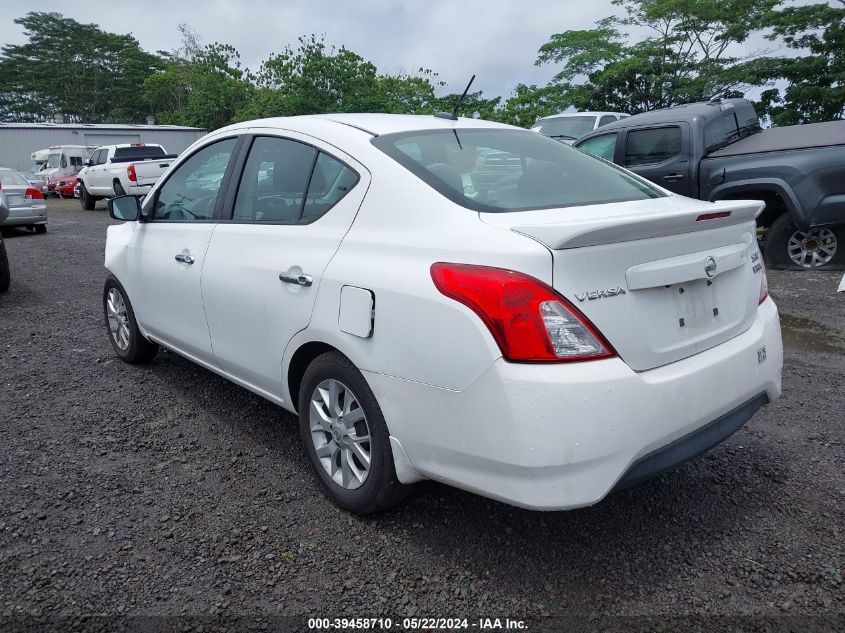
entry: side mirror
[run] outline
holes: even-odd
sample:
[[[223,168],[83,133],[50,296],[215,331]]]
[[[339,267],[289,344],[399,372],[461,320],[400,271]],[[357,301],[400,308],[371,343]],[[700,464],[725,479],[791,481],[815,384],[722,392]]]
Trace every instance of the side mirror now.
[[[92,158],[87,161],[86,161],[85,165],[89,167],[93,166],[94,164],[93,158]]]
[[[125,221],[137,221],[141,213],[141,206],[139,200],[135,196],[125,195],[108,200],[107,204],[110,217],[116,220]]]

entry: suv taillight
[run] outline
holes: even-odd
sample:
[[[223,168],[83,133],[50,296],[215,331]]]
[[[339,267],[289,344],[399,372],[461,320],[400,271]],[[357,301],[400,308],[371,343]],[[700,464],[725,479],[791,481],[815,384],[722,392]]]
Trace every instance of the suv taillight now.
[[[40,190],[36,188],[30,187],[25,190],[25,199],[34,200],[39,200],[44,198]]]
[[[510,270],[468,264],[436,263],[431,266],[431,275],[435,285],[441,293],[465,305],[476,313],[489,329],[505,358],[513,362],[566,362],[601,359],[615,356],[615,351],[593,325],[571,304],[548,285],[530,276]]]
[[[127,168],[128,179],[133,182],[137,182],[137,177],[134,165],[129,165]]]

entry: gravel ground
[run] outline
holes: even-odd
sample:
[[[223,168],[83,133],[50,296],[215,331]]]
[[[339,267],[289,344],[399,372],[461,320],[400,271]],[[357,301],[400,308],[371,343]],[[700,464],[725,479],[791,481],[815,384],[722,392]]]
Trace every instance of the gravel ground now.
[[[375,518],[359,518],[343,513],[322,497],[299,443],[295,419],[272,404],[167,351],[148,367],[129,367],[115,358],[102,323],[101,296],[106,213],[82,211],[76,201],[51,201],[48,234],[8,231],[6,241],[12,268],[12,288],[0,300],[0,622],[89,626],[85,616],[189,616],[219,623],[232,615],[259,619],[280,616],[508,616],[542,624],[545,614],[590,615],[684,614],[706,620],[713,616],[829,617],[845,629],[843,415],[845,408],[845,295],[834,295],[838,274],[771,272],[770,287],[783,315],[786,350],[783,399],[763,409],[746,427],[708,454],[652,482],[612,495],[594,507],[555,514],[525,511],[429,482],[402,507]]]

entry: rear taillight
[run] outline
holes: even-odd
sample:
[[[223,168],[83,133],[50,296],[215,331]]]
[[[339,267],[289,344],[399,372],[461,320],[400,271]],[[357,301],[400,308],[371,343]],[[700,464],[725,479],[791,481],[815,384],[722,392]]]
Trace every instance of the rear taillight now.
[[[127,168],[127,172],[129,180],[135,182],[137,182],[137,177],[134,165],[129,165]]]
[[[25,194],[25,199],[36,200],[44,199],[41,191],[36,188],[31,187],[26,189]]]
[[[550,287],[537,279],[521,273],[497,268],[465,264],[437,263],[431,266],[431,275],[435,285],[441,293],[465,305],[476,313],[489,329],[506,360],[517,362],[565,362],[600,359],[615,356],[614,350],[590,322],[573,306]]]
[[[759,296],[758,301],[758,305],[762,304],[769,295],[768,291],[768,287],[767,278],[765,267],[761,267],[761,278]]]

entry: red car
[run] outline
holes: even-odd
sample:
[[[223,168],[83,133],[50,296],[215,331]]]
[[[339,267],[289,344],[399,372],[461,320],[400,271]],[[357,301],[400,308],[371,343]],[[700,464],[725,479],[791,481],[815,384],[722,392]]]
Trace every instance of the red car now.
[[[51,178],[48,181],[46,189],[46,194],[56,195],[63,198],[68,197],[73,198],[75,195],[75,188],[78,182],[78,179],[76,175],[65,175]]]

